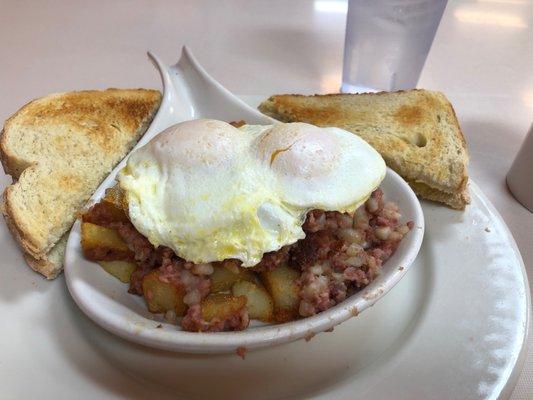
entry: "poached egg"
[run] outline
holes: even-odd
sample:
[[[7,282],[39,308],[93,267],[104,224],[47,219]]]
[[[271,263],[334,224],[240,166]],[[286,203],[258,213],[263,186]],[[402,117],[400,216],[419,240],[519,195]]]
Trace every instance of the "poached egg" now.
[[[193,120],[171,126],[142,147],[131,154],[125,167],[118,175],[119,186],[125,191],[131,223],[155,246],[165,245],[185,260],[200,264],[237,258],[246,267],[255,266],[262,258],[264,253],[274,251],[305,237],[302,227],[308,210],[319,209],[329,211],[352,212],[364,202],[383,180],[386,170],[384,160],[371,146],[357,136],[339,128],[321,128],[305,123],[281,123],[269,126],[249,125],[237,128],[225,122],[214,120]]]

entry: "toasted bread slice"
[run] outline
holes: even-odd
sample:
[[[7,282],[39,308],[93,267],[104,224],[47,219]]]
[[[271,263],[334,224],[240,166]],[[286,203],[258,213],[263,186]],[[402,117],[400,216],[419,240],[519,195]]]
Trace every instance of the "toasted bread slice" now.
[[[38,272],[45,276],[48,279],[53,279],[59,275],[62,269],[68,236],[68,231],[54,246],[46,255],[46,258],[42,259],[37,259],[27,253],[24,253],[24,258],[27,263],[33,270]]]
[[[74,222],[76,215],[97,187],[113,168],[131,149],[145,132],[160,104],[161,96],[158,91],[142,89],[109,89],[104,91],[87,91],[53,94],[30,102],[6,121],[0,140],[0,158],[5,171],[13,177],[14,183],[5,190],[1,209],[11,232],[24,251],[26,260],[31,267],[48,278],[54,278],[61,270],[66,241],[66,234]]]
[[[268,115],[283,122],[305,122],[320,126],[336,126],[352,132],[358,135],[374,147],[384,158],[388,166],[397,172],[409,182],[417,194],[427,199],[442,202],[456,209],[462,209],[470,202],[467,187],[468,176],[467,172],[468,158],[466,143],[460,128],[453,108],[442,93],[424,90],[411,90],[407,91],[355,94],[340,94],[305,96],[301,95],[273,95],[259,106],[259,110]]]

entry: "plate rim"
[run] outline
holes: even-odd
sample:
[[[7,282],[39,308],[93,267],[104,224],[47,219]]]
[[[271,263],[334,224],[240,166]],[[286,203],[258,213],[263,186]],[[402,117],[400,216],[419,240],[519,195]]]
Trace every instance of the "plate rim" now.
[[[523,259],[517,243],[511,231],[504,218],[476,182],[471,177],[468,184],[470,189],[481,201],[483,205],[490,213],[494,217],[499,221],[506,235],[507,240],[511,246],[513,252],[517,258],[521,273],[522,280],[525,289],[524,292],[526,308],[524,311],[524,321],[522,329],[522,339],[520,349],[514,361],[514,364],[509,372],[508,376],[498,395],[498,399],[508,399],[511,395],[514,389],[522,371],[528,354],[528,339],[530,334],[531,312],[531,295],[529,281]]]

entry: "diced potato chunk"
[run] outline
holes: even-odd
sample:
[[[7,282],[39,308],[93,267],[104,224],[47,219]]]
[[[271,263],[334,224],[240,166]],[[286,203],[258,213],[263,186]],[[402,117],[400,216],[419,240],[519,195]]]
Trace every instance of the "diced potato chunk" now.
[[[99,203],[92,206],[82,217],[83,221],[93,223],[99,225],[106,225],[112,222],[126,222],[129,220],[127,214],[127,205],[122,191],[117,187],[106,189],[106,193]]]
[[[183,298],[185,294],[185,290],[181,287],[175,284],[166,282],[159,280],[159,270],[154,270],[145,276],[142,281],[143,295],[148,305],[149,311],[153,313],[164,313],[171,310],[175,311],[177,316],[183,316],[186,310],[186,306],[183,302]]]
[[[126,198],[122,189],[118,185],[107,189],[104,196],[102,200],[114,205],[117,209],[127,210],[127,203]]]
[[[229,291],[233,285],[235,283],[242,280],[253,282],[255,281],[255,277],[254,273],[244,268],[239,267],[237,273],[221,265],[213,265],[214,271],[210,276],[212,284],[211,286],[211,290],[213,293]]]
[[[132,272],[138,267],[135,263],[127,261],[99,261],[100,266],[107,272],[115,277],[124,283],[129,283]]]
[[[86,222],[97,224],[101,224],[106,225],[112,222],[127,222],[128,220],[125,210],[118,208],[113,204],[105,201],[101,201],[92,207],[83,215],[82,220]]]
[[[90,260],[99,261],[128,260],[133,259],[133,254],[128,247],[115,230],[97,225],[87,222],[83,222],[81,226],[81,242],[85,257]]]
[[[233,296],[229,294],[211,294],[201,302],[201,308],[202,316],[205,321],[210,322],[213,318],[217,317],[222,320],[226,319],[240,312],[240,310],[246,306],[246,297],[242,296]]]
[[[285,265],[281,265],[273,269],[262,273],[261,277],[274,302],[274,319],[278,322],[286,322],[295,319],[298,315],[298,310],[300,301],[299,294],[299,287],[297,283],[300,274],[296,270]]]
[[[262,285],[246,281],[238,281],[232,287],[232,294],[235,296],[245,296],[247,300],[247,306],[249,317],[253,319],[257,319],[266,322],[271,322],[273,319],[273,311],[274,313],[273,301],[270,295]]]

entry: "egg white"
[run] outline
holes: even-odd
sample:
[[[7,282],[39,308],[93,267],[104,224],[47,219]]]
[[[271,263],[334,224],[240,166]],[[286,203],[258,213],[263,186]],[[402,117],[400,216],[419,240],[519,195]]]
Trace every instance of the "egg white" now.
[[[271,126],[245,126],[238,129],[224,122],[212,120],[195,120],[173,125],[130,156],[126,167],[119,173],[118,180],[127,197],[130,221],[155,246],[163,245],[172,248],[178,256],[196,263],[219,261],[231,258],[241,260],[244,266],[255,266],[267,251],[275,251],[306,236],[301,227],[308,211],[314,208],[327,210],[352,211],[365,200],[385,176],[385,165],[378,153],[362,140],[352,134],[337,128],[319,128],[306,124],[282,124]]]

